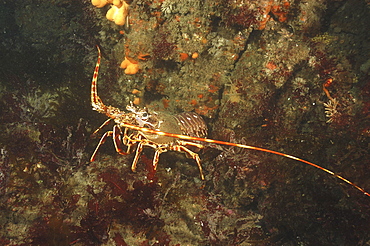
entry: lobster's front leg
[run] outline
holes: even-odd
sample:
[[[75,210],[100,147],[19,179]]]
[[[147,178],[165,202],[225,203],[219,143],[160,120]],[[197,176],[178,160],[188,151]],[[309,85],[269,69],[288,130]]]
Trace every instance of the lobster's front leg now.
[[[110,123],[112,119],[110,118],[107,120],[93,132],[92,135],[93,136],[98,133],[101,129]]]
[[[108,131],[104,133],[99,142],[97,146],[90,159],[90,162],[93,162],[95,160],[96,156],[97,153],[101,145],[105,143],[107,137],[111,136],[113,135],[113,131]]]
[[[101,145],[105,143],[107,137],[113,137],[113,141],[115,148],[118,153],[122,155],[126,155],[131,153],[131,146],[135,143],[132,141],[127,141],[127,147],[126,152],[123,148],[122,137],[122,133],[120,129],[117,125],[115,125],[112,131],[108,131],[104,133],[99,142],[95,150],[90,159],[91,162],[95,161],[96,155]],[[93,135],[110,121],[110,119],[108,120],[102,124],[102,126],[97,129],[93,134]],[[127,136],[123,134],[124,138]]]
[[[124,134],[122,134],[122,132],[119,126],[115,125],[113,128],[113,140],[115,148],[118,153],[122,155],[126,155],[131,153],[131,145],[124,143],[123,140],[126,137],[126,130]],[[126,151],[124,150],[123,149],[123,145],[127,145]],[[122,140],[122,135],[123,137],[124,138]]]

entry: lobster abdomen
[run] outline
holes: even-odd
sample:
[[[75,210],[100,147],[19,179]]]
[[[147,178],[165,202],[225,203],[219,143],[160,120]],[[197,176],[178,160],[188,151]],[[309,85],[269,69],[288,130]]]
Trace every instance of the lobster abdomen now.
[[[206,124],[202,117],[194,112],[185,112],[174,116],[178,124],[183,135],[186,135],[194,137],[206,138],[208,134],[207,133],[208,129]]]

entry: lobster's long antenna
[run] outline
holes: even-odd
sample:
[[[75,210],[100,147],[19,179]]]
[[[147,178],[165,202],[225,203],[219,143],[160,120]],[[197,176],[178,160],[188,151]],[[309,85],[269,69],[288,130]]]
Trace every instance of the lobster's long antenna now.
[[[97,84],[98,74],[100,66],[101,58],[101,51],[98,45],[97,44],[98,53],[98,57],[95,68],[92,80],[91,87],[91,104],[94,110],[99,111],[97,112],[103,113],[105,112],[106,106],[105,106],[100,98],[97,93]]]
[[[369,193],[362,188],[345,178],[337,174],[330,170],[308,161],[294,156],[271,150],[253,146],[247,145],[228,142],[217,140],[202,138],[178,134],[169,133],[150,129],[141,127],[126,123],[121,123],[120,126],[139,131],[147,133],[176,138],[187,140],[198,141],[218,144],[238,147],[246,149],[250,149],[270,153],[281,156],[301,162],[314,167],[323,171],[345,182],[354,187],[360,191],[364,194],[370,197],[370,193]]]

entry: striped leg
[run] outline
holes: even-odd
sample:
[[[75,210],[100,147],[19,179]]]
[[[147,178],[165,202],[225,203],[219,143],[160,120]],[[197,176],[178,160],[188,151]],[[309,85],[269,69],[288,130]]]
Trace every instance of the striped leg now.
[[[97,152],[99,149],[101,145],[105,143],[106,139],[108,136],[112,136],[113,135],[113,131],[108,131],[104,133],[99,142],[97,146],[90,159],[90,162],[93,162],[95,160]]]
[[[124,145],[122,141],[122,136],[126,137],[123,135],[121,129],[116,124],[113,128],[113,140],[115,148],[118,153],[122,155],[126,155],[131,153],[130,151],[130,147],[132,146],[127,145],[126,151],[123,150],[123,145]]]
[[[194,152],[182,145],[176,145],[171,148],[171,150],[172,150],[180,152],[184,152],[190,156],[191,158],[195,160],[198,166],[198,168],[200,172],[200,176],[202,180],[204,180],[204,176],[200,158],[198,154]],[[195,143],[191,143],[186,145],[192,145],[193,147]],[[186,142],[184,143],[188,143],[190,142]]]
[[[98,132],[105,126],[109,124],[112,119],[111,118],[107,120],[99,127],[92,133],[93,136]]]

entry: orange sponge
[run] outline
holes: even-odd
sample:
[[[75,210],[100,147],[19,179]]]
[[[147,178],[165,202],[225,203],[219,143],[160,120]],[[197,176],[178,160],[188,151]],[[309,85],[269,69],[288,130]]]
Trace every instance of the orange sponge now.
[[[125,69],[125,74],[131,74],[129,75],[135,74],[140,70],[138,62],[130,58],[126,57],[125,58],[124,62],[123,60],[120,66],[121,68]]]

